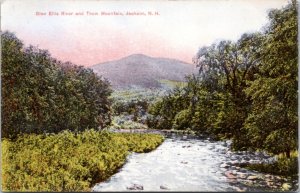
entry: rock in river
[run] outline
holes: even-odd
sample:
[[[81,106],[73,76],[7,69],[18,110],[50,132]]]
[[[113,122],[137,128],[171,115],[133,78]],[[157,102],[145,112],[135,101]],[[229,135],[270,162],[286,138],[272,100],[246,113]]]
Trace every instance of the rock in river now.
[[[225,163],[224,163],[219,166],[222,168],[229,168],[231,166]]]
[[[126,188],[129,190],[143,190],[144,189],[142,185],[137,184],[133,184],[132,186]]]
[[[225,174],[226,177],[230,179],[236,179],[237,178],[233,173],[232,171],[226,171]]]
[[[168,187],[164,185],[160,185],[160,189],[168,190]]]
[[[259,178],[260,177],[253,175],[251,175],[246,178],[249,180],[258,180]]]
[[[292,186],[288,183],[284,183],[282,186],[282,189],[286,191],[287,190],[291,189]]]
[[[248,178],[247,177],[247,174],[241,173],[239,173],[239,178],[244,179]]]

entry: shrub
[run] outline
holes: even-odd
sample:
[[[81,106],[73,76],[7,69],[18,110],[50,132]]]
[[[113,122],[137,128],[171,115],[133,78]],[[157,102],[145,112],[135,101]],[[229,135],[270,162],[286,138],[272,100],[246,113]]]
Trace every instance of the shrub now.
[[[128,152],[148,152],[154,149],[163,142],[163,137],[156,134],[113,133],[90,130],[78,133],[73,133],[68,131],[64,131],[57,134],[40,135],[34,134],[26,134],[18,137],[16,141],[12,141],[8,139],[2,139],[2,191],[89,191],[92,185],[105,180],[113,174],[125,163]]]
[[[298,174],[298,153],[299,152],[295,151],[291,153],[291,157],[289,158],[282,154],[277,155],[277,159],[278,158],[276,162],[271,164],[253,164],[246,166],[250,169],[256,170],[261,172],[274,174],[278,175],[289,176],[295,176],[295,178]]]

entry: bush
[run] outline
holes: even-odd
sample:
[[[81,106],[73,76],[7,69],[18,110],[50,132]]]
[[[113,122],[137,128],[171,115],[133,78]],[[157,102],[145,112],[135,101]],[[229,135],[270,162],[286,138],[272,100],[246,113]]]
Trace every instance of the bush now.
[[[136,121],[133,121],[132,118],[134,116],[130,115],[120,115],[118,116],[113,116],[112,122],[110,127],[108,128],[111,129],[135,129],[148,129],[147,125],[141,123]]]
[[[290,176],[297,176],[298,174],[298,153],[299,152],[295,151],[291,153],[291,157],[289,158],[288,158],[283,154],[281,154],[277,155],[277,159],[278,158],[276,162],[272,164],[252,164],[248,166],[246,166],[250,169],[266,173],[269,173],[277,175]]]
[[[2,43],[2,64],[1,77],[2,83],[1,87],[2,95],[2,110],[1,123],[2,137],[10,138],[14,138],[21,133],[57,133],[64,129],[80,131],[86,128],[103,128],[110,124],[110,106],[111,102],[108,97],[111,93],[109,82],[96,75],[91,69],[87,69],[81,66],[77,66],[70,63],[63,63],[51,57],[47,50],[41,50],[32,46],[28,47],[24,47],[21,41],[13,34],[9,32],[4,32],[1,37]]]
[[[62,132],[58,134],[41,135],[33,134],[27,134],[20,136],[14,142],[8,139],[2,139],[2,191],[89,191],[91,186],[98,182],[104,181],[117,171],[125,162],[128,152],[148,152],[154,149],[163,142],[163,137],[155,134],[112,133],[101,131],[88,130],[80,133],[74,133],[67,131]]]
[[[183,110],[177,113],[174,119],[172,128],[176,130],[183,130],[191,127],[191,119],[192,115],[191,114],[190,109],[187,109]]]

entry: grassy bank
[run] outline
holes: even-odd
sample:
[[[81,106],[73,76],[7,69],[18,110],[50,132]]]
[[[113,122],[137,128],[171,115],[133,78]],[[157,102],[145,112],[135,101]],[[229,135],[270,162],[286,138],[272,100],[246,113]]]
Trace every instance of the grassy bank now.
[[[154,149],[163,142],[163,137],[159,135],[153,134],[112,133],[106,132],[98,132],[93,130],[89,130],[76,134],[65,131],[59,134],[43,135],[23,135],[13,142],[6,139],[2,139],[2,191],[89,191],[92,185],[106,179],[116,172],[124,163],[129,152],[148,152]]]
[[[277,155],[277,160],[275,163],[269,164],[250,164],[245,167],[252,170],[260,171],[258,172],[268,173],[272,174],[285,176],[294,177],[298,178],[298,151],[293,151],[291,154],[290,158],[288,158],[283,154],[281,154]]]

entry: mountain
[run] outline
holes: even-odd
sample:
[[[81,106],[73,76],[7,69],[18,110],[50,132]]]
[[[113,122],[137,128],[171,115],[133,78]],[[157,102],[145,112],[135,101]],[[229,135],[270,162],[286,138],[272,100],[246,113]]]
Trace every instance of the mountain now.
[[[111,61],[94,65],[90,67],[96,73],[108,79],[111,83],[114,88],[130,88],[134,87],[141,88],[159,88],[164,87],[164,83],[172,81],[177,82],[181,82],[185,80],[184,76],[196,72],[196,69],[194,65],[174,59],[164,58],[157,58],[151,57],[141,54],[135,54],[120,59],[115,61]]]

